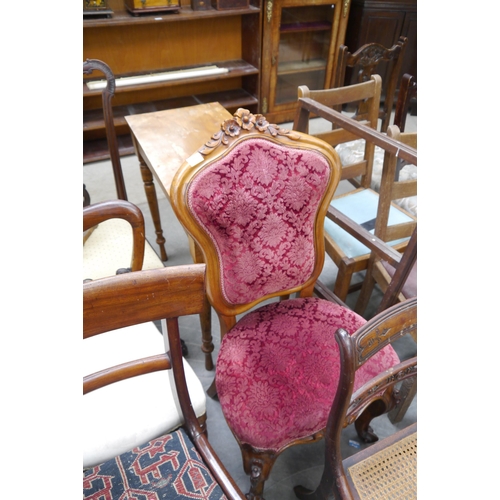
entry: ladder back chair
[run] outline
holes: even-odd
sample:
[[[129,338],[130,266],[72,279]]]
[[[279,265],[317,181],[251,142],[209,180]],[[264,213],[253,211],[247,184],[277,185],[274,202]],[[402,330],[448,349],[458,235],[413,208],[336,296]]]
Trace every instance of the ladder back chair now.
[[[377,43],[367,43],[353,53],[349,52],[348,47],[344,45],[339,46],[338,62],[336,66],[333,87],[338,88],[345,85],[347,67],[355,74],[355,84],[370,80],[371,75],[383,73],[381,66],[386,65],[387,69],[386,73],[387,79],[383,83],[383,91],[384,103],[379,112],[378,118],[382,120],[380,131],[385,132],[389,126],[404,55],[407,43],[407,37],[401,36],[395,45],[389,48]],[[355,113],[355,119],[361,119],[366,115],[367,109],[366,104],[362,102],[357,105]]]
[[[359,94],[359,86],[374,85],[381,80],[378,75],[372,75],[372,81],[347,87],[317,91],[311,91],[305,87],[299,87],[299,95],[297,112],[294,124],[294,129],[305,133],[308,129],[310,115],[313,114],[330,121],[340,128],[316,135],[335,145],[339,144],[339,138],[347,137],[350,141],[353,137],[364,140],[366,149],[372,151],[377,146],[416,165],[416,150],[377,131],[363,122],[359,122],[331,108],[340,101],[345,101]],[[339,269],[334,287],[334,293],[344,302],[350,292],[359,289],[360,285],[351,286],[352,277],[355,273],[366,270],[370,256],[370,250],[356,238],[328,219],[325,225],[325,250]],[[377,192],[370,187],[372,174],[373,154],[370,153],[370,162],[363,161],[358,164],[342,168],[344,180],[353,175],[362,175],[357,188],[334,197],[331,204],[354,221],[373,231],[377,218],[377,212],[380,198],[387,200],[393,192],[401,192],[396,189],[392,190],[392,182],[383,183],[391,187],[390,193]],[[400,251],[404,251],[416,223],[416,217],[395,203],[389,203],[387,238],[391,245]],[[416,179],[411,185],[416,191]],[[358,165],[363,168],[357,171]],[[394,177],[387,176],[394,181]]]
[[[83,329],[84,345],[98,338],[110,337],[115,353],[111,363],[99,367],[100,349],[91,349],[88,353],[94,368],[83,380],[85,413],[83,442],[86,450],[93,441],[94,454],[84,466],[83,483],[83,499],[107,498],[111,499],[132,498],[171,498],[244,499],[243,495],[214,451],[198,418],[197,406],[192,398],[193,386],[198,386],[204,394],[200,381],[182,356],[178,320],[180,316],[200,314],[206,306],[205,285],[205,264],[195,264],[129,273],[88,282],[83,285]],[[165,323],[164,340],[156,330],[157,343],[150,343],[147,328],[154,320]],[[123,352],[131,330],[141,328],[140,334],[128,352]],[[164,420],[163,425],[153,429],[148,428],[150,422]],[[110,434],[118,439],[116,443],[110,443]],[[138,405],[131,411],[124,410],[131,405]],[[109,396],[114,391],[118,398]]]
[[[374,234],[385,241],[393,241],[410,238],[415,232],[414,241],[411,251],[416,251],[416,220],[401,224],[389,225],[390,210],[397,208],[396,204],[399,200],[417,196],[417,179],[400,179],[396,181],[398,161],[397,153],[386,151],[384,157],[384,163],[381,180],[380,195],[378,201],[377,213],[374,225]],[[388,287],[396,270],[393,266],[375,253],[370,253],[365,276],[355,309],[361,315],[365,310],[376,282],[384,293]],[[391,125],[386,133],[388,137],[417,150],[417,133],[406,133],[402,134],[397,126]],[[417,295],[417,265],[416,259],[398,300],[403,300]],[[404,252],[409,250],[409,241]]]
[[[340,300],[331,301],[312,296],[325,259],[323,230],[325,215],[340,178],[341,168],[338,156],[330,145],[310,135],[282,129],[268,122],[264,117],[240,108],[205,144],[180,167],[173,181],[170,196],[177,218],[201,249],[207,266],[207,295],[220,320],[222,338],[216,366],[215,386],[210,394],[217,394],[223,414],[241,449],[244,469],[251,481],[247,499],[263,499],[264,485],[279,454],[288,447],[321,439],[337,385],[339,373],[339,352],[333,334],[340,326],[353,333],[365,323],[364,319],[349,309]],[[356,387],[361,386],[367,378],[398,363],[400,359],[390,345],[358,372]],[[362,440],[369,441],[377,439],[370,431],[369,423],[376,414],[370,406],[357,419],[356,428]]]
[[[322,500],[331,497],[344,500],[386,498],[416,498],[417,448],[416,423],[343,460],[340,443],[342,429],[353,422],[353,417],[359,413],[359,408],[373,403],[380,391],[385,391],[386,398],[399,399],[399,388],[405,381],[417,379],[417,357],[415,356],[400,363],[389,370],[380,372],[358,389],[354,387],[356,372],[375,355],[380,349],[417,329],[417,297],[391,307],[374,317],[351,336],[343,329],[337,330],[336,337],[341,353],[341,373],[334,401],[330,411],[325,436],[325,458],[324,471],[320,482],[314,491],[298,485],[293,489],[300,500]]]

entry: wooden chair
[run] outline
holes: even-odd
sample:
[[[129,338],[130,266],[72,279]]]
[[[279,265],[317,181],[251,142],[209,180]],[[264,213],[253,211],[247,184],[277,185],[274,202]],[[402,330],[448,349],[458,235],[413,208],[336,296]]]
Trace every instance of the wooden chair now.
[[[374,403],[379,391],[384,391],[388,398],[399,399],[398,386],[406,380],[417,379],[417,356],[409,359],[388,370],[376,374],[359,389],[354,388],[357,373],[381,348],[417,329],[417,299],[415,298],[389,308],[369,321],[352,335],[340,328],[335,334],[340,347],[342,367],[334,402],[329,415],[326,433],[325,462],[324,471],[320,482],[314,492],[298,485],[294,489],[296,496],[303,500],[307,499],[322,500],[332,496],[337,499],[416,498],[416,423],[408,428],[367,448],[348,458],[343,460],[340,443],[342,429],[351,423],[361,408]]]
[[[416,150],[379,132],[331,108],[336,104],[360,97],[362,86],[376,86],[380,81],[379,75],[372,75],[372,81],[347,87],[317,91],[311,91],[305,87],[299,87],[299,95],[297,113],[293,129],[303,132],[308,131],[309,117],[311,113],[330,121],[340,128],[317,135],[335,146],[345,139],[352,140],[352,136],[365,141],[369,159],[356,164],[342,168],[342,179],[348,179],[355,175],[362,175],[358,188],[334,197],[331,204],[354,221],[370,229],[374,229],[380,197],[384,199],[384,207],[388,207],[388,224],[391,228],[386,231],[387,241],[396,249],[403,251],[416,224],[416,218],[398,205],[385,202],[390,199],[393,193],[402,192],[391,188],[391,193],[379,193],[370,188],[372,175],[373,157],[372,151],[377,146],[416,165]],[[360,288],[350,286],[353,274],[367,269],[370,256],[369,249],[341,228],[327,220],[325,227],[325,247],[327,253],[338,267],[338,272],[333,292],[344,302],[349,292]],[[416,191],[416,179],[412,186]]]
[[[394,124],[399,128],[401,132],[405,131],[406,118],[412,101],[417,98],[417,82],[413,76],[405,73],[402,77],[395,109]]]
[[[87,59],[83,64],[83,74],[90,75],[95,71],[99,71],[104,74],[106,81],[106,86],[102,92],[102,103],[106,134],[117,194],[118,199],[127,200],[127,194],[121,164],[116,132],[113,117],[112,102],[115,92],[115,78],[113,73],[108,65],[102,61],[95,59]]]
[[[301,106],[301,99],[311,99],[331,109],[341,108],[342,105],[352,103],[357,104],[364,102],[366,111],[362,119],[358,117],[359,123],[376,130],[380,105],[380,99],[382,82],[380,76],[372,75],[369,81],[349,86],[334,89],[318,90],[311,90],[306,86],[298,86],[298,106],[293,128],[298,131],[309,133],[309,125],[310,113]],[[373,143],[365,141],[362,147],[363,151],[361,159],[348,165],[342,165],[341,180],[347,180],[356,187],[369,188],[371,183],[375,147]],[[335,129],[315,133],[314,136],[323,140],[334,147],[349,144],[353,141],[358,140],[359,136],[337,125],[332,121]]]
[[[398,161],[397,154],[386,151],[384,159],[384,164],[374,230],[374,234],[386,242],[411,237],[414,232],[414,245],[416,253],[416,224],[390,226],[388,222],[391,209],[396,207],[395,202],[399,200],[417,195],[417,179],[411,179],[395,181]],[[355,309],[360,314],[364,313],[376,282],[384,293],[387,288],[395,271],[393,266],[375,253],[370,253],[365,276]],[[388,128],[387,136],[401,143],[416,149],[417,145],[417,133],[411,133],[401,134],[397,126],[392,125]],[[416,296],[417,263],[415,261],[401,294],[399,300]]]
[[[347,46],[343,45],[339,46],[339,52],[338,61],[336,66],[333,87],[337,88],[345,85],[347,68],[350,68],[355,75],[355,83],[359,83],[370,80],[371,75],[381,73],[381,69],[380,65],[388,65],[387,73],[388,77],[384,83],[384,104],[378,116],[382,121],[380,131],[385,132],[390,122],[399,77],[406,47],[407,41],[406,37],[401,36],[396,44],[389,48],[387,48],[377,43],[373,43],[365,44],[353,53],[349,52]],[[357,107],[355,113],[355,119],[361,119],[366,115],[367,109],[365,103],[361,102]]]
[[[83,228],[84,234],[83,257],[83,280],[92,280],[133,271],[163,268],[163,263],[145,238],[144,218],[142,212],[136,205],[124,200],[114,200],[94,204],[83,208]],[[202,350],[205,355],[205,366],[208,371],[213,369],[212,353],[214,348],[211,331],[211,311],[209,307],[199,316],[202,330]],[[188,349],[186,344],[182,342],[184,355],[188,356]]]
[[[366,322],[338,300],[331,301],[312,296],[325,259],[323,231],[325,215],[341,174],[340,160],[334,149],[323,141],[303,133],[284,130],[268,123],[264,116],[239,109],[232,119],[225,121],[211,139],[181,166],[172,182],[171,202],[178,219],[200,248],[207,266],[207,295],[220,320],[222,338],[216,368],[215,388],[225,418],[242,451],[244,471],[250,476],[249,499],[262,499],[265,482],[278,455],[289,446],[314,441],[322,437],[337,384],[339,364],[339,353],[332,334],[340,326],[352,333]],[[382,371],[399,362],[395,351],[389,345],[377,360],[373,359],[361,369],[357,385],[369,374],[362,371]],[[375,440],[369,429],[371,407],[357,419],[356,428],[362,440]]]
[[[83,306],[84,344],[109,336],[114,340],[115,349],[123,354],[123,346],[131,329],[142,328],[143,342],[136,343],[134,349],[127,353],[130,357],[116,356],[111,367],[103,366],[91,375],[84,377],[85,411],[83,444],[87,446],[87,440],[94,440],[99,460],[105,455],[110,455],[84,471],[83,482],[84,498],[147,498],[219,498],[244,499],[243,495],[213,450],[198,419],[197,406],[192,398],[193,384],[202,384],[182,356],[177,317],[202,313],[206,305],[204,264],[135,272],[89,282],[83,285]],[[150,353],[144,345],[149,342],[145,329],[151,321],[166,321],[165,346],[160,334],[156,332],[159,343]],[[179,416],[169,428],[161,428],[148,435],[140,421],[166,419],[169,412]],[[119,445],[108,449],[109,433],[122,436]],[[109,399],[109,391],[121,391],[121,399]],[[103,427],[88,429],[93,423],[104,422]],[[112,414],[108,420],[112,427],[106,426],[106,413]],[[92,357],[99,357],[99,351],[91,351]]]

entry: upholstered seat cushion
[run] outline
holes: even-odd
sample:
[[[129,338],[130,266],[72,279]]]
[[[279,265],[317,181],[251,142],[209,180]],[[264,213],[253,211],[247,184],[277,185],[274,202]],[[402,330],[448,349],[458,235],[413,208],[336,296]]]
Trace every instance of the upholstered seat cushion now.
[[[157,438],[132,450],[84,472],[83,481],[83,499],[132,499],[163,500],[167,499],[198,498],[218,500],[226,498],[222,490],[204,464],[184,429],[181,428],[174,432]]]
[[[364,319],[352,311],[328,301],[316,298],[303,298],[268,304],[246,315],[226,334],[221,343],[216,370],[216,385],[222,410],[229,425],[241,443],[246,443],[259,450],[280,450],[293,440],[311,435],[325,427],[336,390],[340,367],[339,349],[333,334],[340,326],[352,334],[365,323]],[[386,346],[356,373],[354,391],[375,375],[399,362],[398,357],[392,346]]]
[[[367,230],[373,233],[374,222],[377,214],[379,198],[378,194],[370,189],[362,189],[355,192],[349,193],[345,196],[340,196],[332,200],[331,205],[360,225],[368,224]],[[369,248],[362,244],[358,239],[351,235],[330,219],[325,218],[325,231],[340,247],[346,256],[353,258],[370,253]],[[415,220],[392,204],[389,213],[388,226],[406,223]],[[405,238],[387,242],[391,245],[395,245],[403,242],[410,238]]]
[[[133,236],[132,229],[129,223],[122,219],[110,219],[99,224],[85,242],[83,249],[83,279],[96,279],[115,275],[118,269],[130,267],[132,255],[133,243]],[[144,258],[142,270],[162,268],[164,264],[146,240]]]
[[[365,142],[362,138],[350,142],[340,144],[335,148],[344,167],[363,160],[365,151]],[[374,153],[374,157],[371,182],[371,188],[379,193],[383,166],[384,156],[385,152],[382,148],[375,146]],[[412,196],[394,201],[395,203],[416,217],[417,215],[417,196]],[[406,164],[401,170],[399,176],[399,180],[403,181],[408,180],[413,180],[417,178],[417,166],[410,164]]]
[[[177,406],[177,398],[173,391],[170,371],[160,371],[125,380],[88,393],[83,398],[84,425],[82,431],[83,455],[83,467],[92,467],[150,440],[175,429],[183,423],[183,417]],[[108,367],[141,358],[165,352],[163,337],[152,321],[94,336],[83,341],[83,374],[87,375]],[[206,397],[202,384],[187,361],[183,361],[190,395],[195,413],[199,417],[206,413]]]

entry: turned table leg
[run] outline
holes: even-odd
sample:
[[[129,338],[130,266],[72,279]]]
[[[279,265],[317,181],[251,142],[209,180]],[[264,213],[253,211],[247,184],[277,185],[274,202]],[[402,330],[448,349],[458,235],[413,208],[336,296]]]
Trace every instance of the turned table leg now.
[[[167,261],[168,258],[165,247],[165,240],[162,229],[155,186],[153,180],[153,176],[149,168],[140,155],[138,155],[141,173],[144,184],[144,187],[156,233],[157,236],[156,241],[160,248],[160,256],[162,261]]]

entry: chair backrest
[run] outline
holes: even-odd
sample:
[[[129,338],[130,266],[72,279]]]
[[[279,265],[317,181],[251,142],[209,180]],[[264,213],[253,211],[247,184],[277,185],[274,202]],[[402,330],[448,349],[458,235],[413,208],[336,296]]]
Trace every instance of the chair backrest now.
[[[417,97],[417,82],[413,76],[405,73],[402,77],[395,109],[394,125],[398,126],[401,132],[404,133],[407,115],[411,101]]]
[[[171,190],[171,202],[178,219],[202,250],[207,267],[207,293],[213,307],[230,328],[235,322],[235,317],[266,299],[298,292],[303,296],[311,295],[324,263],[323,225],[326,212],[340,178],[340,161],[334,149],[323,141],[305,134],[288,131],[269,124],[262,115],[254,116],[246,110],[239,109],[232,119],[226,121],[208,143],[182,165],[173,180]]]
[[[169,352],[128,362],[84,377],[83,387],[85,394],[110,384],[147,373],[172,369],[179,403],[184,419],[184,426],[199,453],[215,478],[229,498],[244,498],[240,491],[213,450],[195,415],[189,394],[183,366],[181,341],[179,334],[178,317],[188,315],[202,313],[206,306],[205,283],[205,264],[195,264],[142,271],[91,281],[83,285],[83,339],[121,328],[147,322],[166,319]]]
[[[392,391],[391,396],[397,400],[398,396],[395,386],[410,378],[417,377],[417,357],[406,360],[387,371],[376,375],[353,394],[354,378],[357,370],[385,346],[407,334],[411,334],[417,327],[417,299],[414,298],[387,309],[370,320],[351,336],[343,328],[336,331],[336,339],[339,344],[341,356],[341,373],[335,398],[330,412],[325,435],[325,467],[321,483],[321,491],[334,492],[336,498],[353,498],[342,462],[340,439],[342,429],[353,422],[362,411],[385,390]]]
[[[102,103],[107,141],[111,160],[118,199],[127,200],[127,196],[121,163],[115,127],[114,123],[112,105],[111,101],[115,93],[115,78],[109,66],[102,61],[95,59],[87,59],[83,64],[83,74],[88,75],[92,74],[94,70],[102,72],[106,79],[106,86],[102,92]]]
[[[142,269],[145,251],[145,237],[144,218],[142,212],[136,205],[124,200],[114,200],[94,204],[83,208],[83,230],[84,232],[97,225],[109,219],[117,218],[126,220],[131,225],[132,229],[133,242],[132,255],[129,271],[138,271]]]
[[[293,128],[298,131],[308,133],[311,110],[303,105],[302,99],[309,99],[334,110],[343,104],[365,102],[366,113],[360,124],[364,125],[376,130],[380,105],[381,87],[382,83],[379,75],[370,75],[370,81],[343,87],[321,90],[311,90],[306,86],[298,86],[298,106]],[[342,168],[341,179],[347,179],[351,180],[361,175],[360,185],[366,188],[370,187],[374,156],[374,144],[367,141],[365,145],[365,151],[363,160]],[[333,130],[316,133],[315,136],[334,146],[358,139],[360,137],[343,128],[337,128]]]
[[[385,132],[389,124],[395,96],[399,76],[407,43],[407,37],[401,36],[396,44],[389,48],[377,43],[369,43],[364,45],[353,53],[349,52],[347,46],[343,45],[339,46],[339,54],[335,72],[333,88],[341,87],[345,85],[346,73],[347,68],[351,68],[356,77],[351,80],[357,83],[368,81],[371,75],[376,73],[381,74],[383,73],[381,65],[388,65],[386,73],[387,77],[383,83],[384,105],[380,111],[379,118],[382,119],[381,131]],[[357,107],[355,115],[357,118],[362,119],[366,113],[366,104],[362,102]]]
[[[417,195],[417,178],[400,179],[399,173],[397,172],[398,160],[398,152],[385,151],[384,160],[379,191],[379,200],[374,232],[378,237],[385,241],[393,241],[402,238],[410,237],[416,227],[416,221],[390,226],[388,224],[391,203],[396,200],[400,200]],[[387,137],[409,146],[416,150],[417,144],[417,133],[400,133],[399,128],[394,125],[390,125],[387,131]]]

